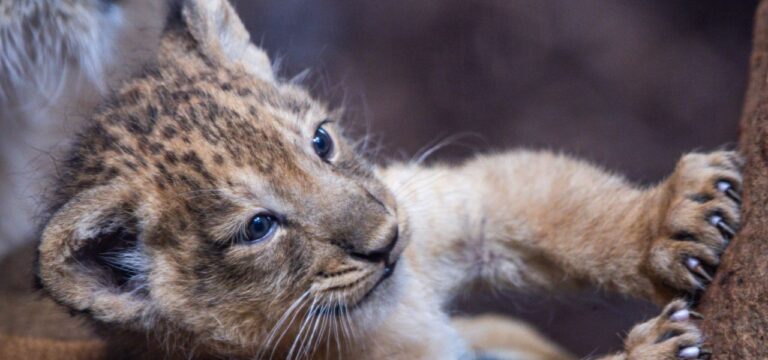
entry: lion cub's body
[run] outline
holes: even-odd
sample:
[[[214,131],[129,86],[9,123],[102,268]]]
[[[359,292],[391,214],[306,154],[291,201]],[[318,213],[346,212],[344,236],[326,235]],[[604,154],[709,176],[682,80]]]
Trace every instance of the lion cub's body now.
[[[75,146],[63,168],[40,245],[38,275],[44,288],[57,302],[86,315],[130,355],[196,357],[428,359],[472,358],[479,352],[501,356],[566,359],[568,355],[512,323],[483,320],[452,323],[443,306],[467,286],[478,281],[505,288],[554,290],[592,286],[664,303],[680,293],[693,291],[705,285],[684,265],[690,257],[714,266],[726,241],[706,219],[715,208],[723,224],[738,227],[738,204],[712,185],[717,180],[739,187],[738,158],[727,152],[684,157],[673,176],[655,188],[641,189],[583,162],[551,153],[519,151],[480,156],[459,165],[394,164],[377,168],[358,155],[344,138],[335,115],[298,87],[275,80],[264,53],[251,44],[233,9],[226,2],[189,0],[169,24],[153,64],[121,86],[112,101],[102,106]],[[685,306],[674,302],[669,311],[631,333],[625,357],[657,359],[676,358],[680,349],[699,349],[701,337],[697,329],[678,313]],[[489,327],[510,336],[529,336],[531,346],[516,351],[493,339],[477,339]],[[269,237],[251,239],[247,221],[265,213],[279,223]],[[334,143],[333,152],[323,153],[312,147],[321,128]],[[671,325],[679,335],[659,341]],[[684,231],[696,241],[674,241]]]

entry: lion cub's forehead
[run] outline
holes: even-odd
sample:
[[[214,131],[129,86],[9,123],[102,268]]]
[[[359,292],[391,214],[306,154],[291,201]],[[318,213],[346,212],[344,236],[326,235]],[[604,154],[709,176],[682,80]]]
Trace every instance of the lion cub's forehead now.
[[[78,174],[80,191],[85,187],[106,182],[116,177],[147,180],[161,189],[184,187],[192,190],[222,187],[235,180],[227,177],[235,169],[246,169],[263,178],[299,178],[304,176],[298,157],[305,152],[314,128],[327,115],[325,106],[314,101],[300,88],[265,82],[237,70],[211,68],[195,57],[178,60],[176,66],[149,70],[123,87],[114,100],[96,115],[93,127],[85,134],[75,152],[73,173]]]
[[[121,91],[113,105],[108,107],[105,116],[108,122],[113,120],[124,125],[125,130],[136,136],[151,135],[153,126],[163,126],[165,139],[175,134],[170,129],[183,133],[199,131],[217,133],[217,129],[246,131],[250,128],[273,128],[298,133],[306,123],[322,119],[327,112],[325,106],[313,100],[302,88],[260,80],[244,72],[223,68],[180,66],[148,71]]]

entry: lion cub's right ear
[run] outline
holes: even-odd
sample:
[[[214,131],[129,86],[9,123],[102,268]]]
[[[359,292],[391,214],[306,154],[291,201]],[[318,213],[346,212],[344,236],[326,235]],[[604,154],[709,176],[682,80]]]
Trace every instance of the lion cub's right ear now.
[[[54,213],[44,229],[39,247],[37,276],[44,287],[57,301],[77,310],[90,313],[93,317],[101,321],[127,323],[146,317],[151,309],[148,297],[147,278],[149,262],[141,243],[144,231],[153,218],[138,206],[135,195],[128,187],[117,185],[104,185],[81,192]]]
[[[274,76],[269,58],[264,50],[251,43],[249,34],[232,6],[225,0],[183,0],[181,11],[182,19],[189,32],[196,41],[201,52],[211,60],[221,65],[240,65],[252,74],[268,81],[274,81]]]

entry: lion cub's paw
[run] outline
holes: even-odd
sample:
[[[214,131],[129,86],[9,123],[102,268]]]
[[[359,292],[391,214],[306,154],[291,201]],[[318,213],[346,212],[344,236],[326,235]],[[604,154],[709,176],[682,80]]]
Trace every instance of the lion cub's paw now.
[[[681,158],[673,174],[664,186],[666,210],[663,215],[658,234],[651,247],[649,257],[650,269],[666,290],[661,299],[667,300],[683,293],[694,294],[705,287],[711,280],[721,254],[739,228],[742,178],[740,172],[743,162],[736,152],[721,151],[707,154],[688,154]]]
[[[676,300],[666,306],[661,315],[646,322],[638,325],[633,328],[627,337],[626,344],[626,359],[638,360],[693,359],[704,359],[709,358],[710,352],[702,348],[703,338],[701,333],[697,326],[693,323],[694,319],[699,319],[700,315],[690,310],[686,302],[681,300]]]

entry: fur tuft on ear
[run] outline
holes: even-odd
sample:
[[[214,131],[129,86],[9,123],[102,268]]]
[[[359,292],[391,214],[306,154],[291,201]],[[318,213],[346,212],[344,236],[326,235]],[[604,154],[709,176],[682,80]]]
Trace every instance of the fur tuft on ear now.
[[[241,65],[252,74],[268,81],[275,81],[269,58],[265,52],[250,42],[250,36],[234,9],[226,0],[185,0],[182,5],[182,18],[193,38],[197,41],[202,52],[211,60],[223,65],[232,64]]]
[[[140,221],[136,217],[135,204],[128,189],[114,185],[105,185],[84,192],[74,197],[54,214],[44,229],[39,247],[38,276],[44,288],[58,301],[76,310],[89,312],[94,318],[106,322],[130,322],[142,318],[149,310],[146,293],[146,277],[149,266],[140,241]]]

